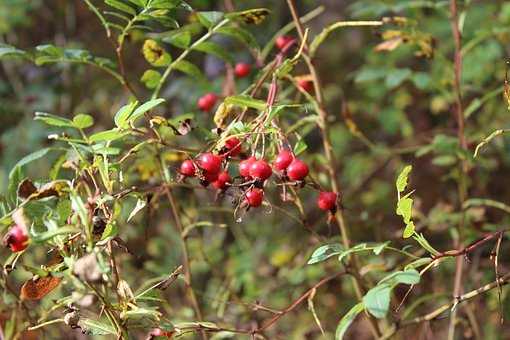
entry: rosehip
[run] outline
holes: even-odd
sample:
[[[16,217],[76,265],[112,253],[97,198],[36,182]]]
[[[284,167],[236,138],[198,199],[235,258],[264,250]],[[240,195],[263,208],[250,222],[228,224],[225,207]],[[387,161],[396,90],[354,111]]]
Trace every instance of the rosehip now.
[[[298,159],[294,159],[287,169],[287,173],[288,177],[292,180],[299,181],[303,180],[308,174],[309,172],[308,166],[302,161]]]
[[[197,104],[198,108],[202,111],[207,112],[211,110],[214,106],[218,98],[217,98],[216,94],[212,93],[208,93],[199,98]]]
[[[221,166],[222,158],[218,156],[208,152],[209,153],[204,153],[199,156],[197,162],[201,169],[202,168],[206,172],[218,174],[220,170]]]
[[[246,192],[246,201],[250,207],[257,207],[261,205],[263,200],[264,193],[262,189],[257,188],[253,188]]]
[[[211,172],[205,171],[203,175],[204,180],[208,183],[206,184],[213,183],[218,179],[219,175],[219,173],[217,172]]]
[[[236,137],[231,137],[225,141],[225,148],[229,150],[228,151],[229,155],[234,157],[238,155],[241,151],[241,144],[240,140]]]
[[[186,161],[183,161],[180,167],[180,173],[185,176],[190,177],[196,176],[195,175],[196,169],[194,164],[193,161],[189,160],[184,160]]]
[[[282,50],[283,49],[291,42],[295,39],[290,36],[280,36],[276,38],[275,44],[278,49]]]
[[[262,160],[257,160],[259,161],[255,161],[251,164],[249,173],[252,178],[260,180],[265,180],[271,176],[272,174],[272,170],[268,163],[266,161]]]
[[[286,169],[290,165],[294,158],[293,154],[289,150],[283,149],[281,149],[279,153],[274,162],[274,166],[277,170],[282,171]]]
[[[231,178],[228,172],[224,171],[219,174],[217,180],[213,182],[213,186],[217,189],[224,189],[227,187],[227,183],[229,183],[231,182]]]
[[[257,159],[253,156],[252,156],[247,159],[244,160],[239,163],[239,172],[241,176],[247,179],[250,178],[250,170],[251,166],[256,160]]]
[[[311,92],[313,88],[313,84],[311,81],[303,79],[299,79],[297,83],[298,83],[298,85],[302,90],[307,92]]]
[[[320,192],[318,197],[317,200],[317,204],[320,209],[326,211],[332,211],[336,210],[337,200],[337,193],[333,192]]]
[[[242,62],[235,64],[235,71],[234,69],[235,75],[240,78],[241,78],[245,77],[249,75],[251,71],[251,65],[247,63]]]
[[[14,225],[8,232],[4,238],[4,244],[10,248],[12,252],[19,252],[27,248],[28,244],[29,237],[23,229],[17,225]]]

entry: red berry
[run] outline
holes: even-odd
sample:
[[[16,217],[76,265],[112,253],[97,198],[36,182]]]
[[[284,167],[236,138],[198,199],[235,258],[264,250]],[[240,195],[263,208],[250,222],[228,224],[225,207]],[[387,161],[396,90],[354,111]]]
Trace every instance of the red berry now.
[[[250,177],[250,170],[251,166],[256,160],[257,159],[253,156],[252,156],[247,159],[240,162],[239,165],[239,172],[241,176],[247,179],[251,178]]]
[[[265,180],[271,176],[272,174],[272,169],[270,166],[266,161],[262,160],[257,160],[259,161],[254,161],[251,165],[249,171],[250,176],[255,179],[261,180]]]
[[[274,162],[274,166],[277,170],[282,171],[286,169],[290,165],[294,158],[293,153],[286,149],[281,149],[279,153]]]
[[[241,78],[245,77],[249,75],[251,71],[251,65],[247,63],[242,62],[235,64],[235,75],[240,78]]]
[[[197,104],[198,108],[203,111],[206,112],[210,111],[214,106],[218,98],[217,98],[216,94],[212,93],[208,93],[199,98]]]
[[[287,173],[288,177],[292,180],[299,181],[303,180],[308,174],[309,172],[308,166],[302,161],[298,159],[294,159],[287,169]]]
[[[253,188],[246,192],[246,201],[250,207],[257,207],[261,205],[263,200],[264,193],[262,189],[257,188]]]
[[[204,180],[208,183],[206,184],[213,183],[218,179],[219,175],[219,173],[217,172],[211,172],[205,171],[203,175],[204,179]]]
[[[275,43],[278,49],[282,50],[283,49],[290,43],[295,39],[290,36],[280,36],[276,39]]]
[[[191,177],[195,176],[196,169],[194,164],[193,161],[189,160],[184,160],[186,161],[183,161],[180,167],[180,173],[185,176]]]
[[[313,84],[311,81],[303,79],[299,79],[297,82],[299,87],[304,91],[309,92],[311,92],[313,88]]]
[[[14,225],[8,232],[5,236],[3,241],[6,246],[10,247],[12,252],[19,252],[27,248],[28,244],[29,237],[26,232],[19,225]]]
[[[219,173],[221,166],[222,158],[218,156],[208,152],[209,153],[204,153],[199,156],[197,162],[200,167],[201,168],[207,172],[217,174]]]
[[[229,183],[231,182],[231,178],[228,172],[224,171],[219,174],[217,180],[213,182],[213,186],[218,189],[224,189],[227,187],[227,183]]]
[[[336,209],[337,201],[337,193],[333,192],[320,192],[317,200],[317,204],[320,209],[326,211],[333,211]]]
[[[241,151],[241,144],[240,140],[236,137],[231,137],[225,141],[225,148],[229,150],[228,151],[229,155],[234,157],[238,155]]]

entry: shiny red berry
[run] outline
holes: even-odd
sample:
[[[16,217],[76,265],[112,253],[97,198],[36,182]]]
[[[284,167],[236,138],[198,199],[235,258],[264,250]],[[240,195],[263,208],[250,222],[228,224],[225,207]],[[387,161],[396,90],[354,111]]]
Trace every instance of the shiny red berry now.
[[[241,176],[247,179],[250,178],[250,170],[251,166],[256,160],[257,159],[253,156],[252,156],[247,159],[244,160],[239,163],[239,172]]]
[[[185,176],[190,177],[191,177],[195,176],[196,170],[196,168],[192,160],[186,160],[184,161],[183,161],[180,167],[180,173]]]
[[[201,168],[207,172],[212,173],[218,174],[220,170],[222,161],[222,158],[218,156],[208,152],[209,153],[204,153],[199,156],[197,162],[200,167]]]
[[[333,211],[336,209],[337,203],[337,193],[333,192],[320,192],[318,197],[317,200],[317,204],[320,209],[326,211]]]
[[[272,174],[272,169],[271,167],[266,161],[262,160],[258,160],[256,161],[255,161],[251,164],[249,173],[252,178],[259,180],[265,180],[271,176]]]
[[[286,169],[290,165],[294,158],[294,155],[289,150],[285,149],[281,149],[274,162],[274,166],[277,170],[282,171]]]
[[[203,177],[207,184],[212,183],[213,183],[218,180],[219,174],[218,172],[210,172],[206,171],[203,173]]]
[[[19,252],[27,248],[29,242],[29,237],[25,230],[18,225],[14,225],[8,232],[5,236],[3,241],[6,246],[10,247],[12,252]]]
[[[236,137],[231,137],[225,141],[225,147],[228,151],[228,155],[229,155],[233,157],[238,156],[241,151],[241,141]]]
[[[250,207],[257,207],[261,205],[263,200],[264,193],[262,189],[257,188],[253,188],[246,192],[246,201]]]
[[[308,174],[309,173],[309,169],[307,165],[302,161],[298,159],[294,159],[287,169],[287,173],[288,177],[292,180],[299,181],[303,180]]]
[[[290,36],[278,36],[275,42],[276,47],[281,50],[283,49],[295,39]]]
[[[242,62],[235,64],[235,68],[234,71],[236,76],[240,78],[241,78],[245,77],[249,75],[251,71],[251,65],[247,63]]]
[[[211,111],[211,110],[214,106],[215,105],[218,98],[215,93],[208,93],[199,98],[197,104],[198,108],[202,111],[207,112]]]
[[[229,183],[231,182],[231,178],[228,172],[224,171],[219,174],[217,180],[213,182],[213,186],[217,189],[224,189],[227,187],[227,183]]]
[[[313,84],[311,81],[303,79],[299,79],[297,83],[298,83],[298,85],[302,90],[307,92],[311,92],[313,88]]]

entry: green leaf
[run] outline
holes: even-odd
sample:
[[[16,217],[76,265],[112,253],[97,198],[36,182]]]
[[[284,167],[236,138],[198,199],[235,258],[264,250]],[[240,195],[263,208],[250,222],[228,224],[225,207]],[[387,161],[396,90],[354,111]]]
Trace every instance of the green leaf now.
[[[118,228],[116,223],[108,223],[105,228],[102,234],[101,239],[102,240],[104,240],[111,237],[115,237],[118,233]]]
[[[223,12],[215,11],[201,11],[203,12],[198,12],[197,15],[199,22],[205,27],[209,29],[210,28],[216,24],[224,17],[224,13]]]
[[[367,250],[367,245],[366,243],[362,243],[343,251],[339,256],[338,259],[340,262],[346,257],[352,253],[354,253]]]
[[[391,286],[395,286],[398,284],[404,284],[413,285],[419,283],[421,277],[418,271],[414,269],[407,269],[409,270],[395,272],[387,276],[378,283],[378,285],[387,284]]]
[[[75,127],[80,129],[84,129],[89,127],[93,125],[94,121],[93,117],[87,114],[79,114],[75,116],[74,115],[72,123]]]
[[[152,89],[156,88],[159,83],[161,79],[161,75],[158,71],[149,69],[145,71],[140,80],[141,80],[148,89]]]
[[[173,67],[177,70],[187,74],[199,80],[205,80],[205,78],[200,69],[194,64],[185,60],[180,60],[179,62],[175,63]]]
[[[388,311],[390,303],[390,297],[392,289],[389,285],[384,284],[382,285],[378,285],[368,291],[366,295],[363,298],[363,302],[365,307],[368,311],[372,315],[377,318],[384,318]]]
[[[20,58],[27,58],[29,57],[28,53],[13,46],[7,44],[1,43],[0,44],[0,59],[5,57]]]
[[[109,324],[104,321],[100,321],[86,318],[81,318],[78,323],[84,333],[91,335],[116,335],[115,329]]]
[[[336,329],[335,336],[335,340],[342,340],[347,330],[354,320],[358,314],[362,312],[363,311],[365,307],[362,301],[352,307],[342,318],[339,323]]]
[[[411,221],[412,213],[412,207],[413,201],[412,199],[408,197],[404,197],[397,202],[397,206],[396,211],[397,215],[398,215],[402,216],[405,223],[407,224]]]
[[[221,59],[230,64],[234,63],[233,59],[225,47],[213,42],[209,41],[205,41],[193,47],[194,50],[203,52],[209,54],[210,54]]]
[[[396,187],[399,193],[404,191],[408,183],[408,176],[412,169],[412,167],[411,165],[406,165],[398,176],[396,182]]]
[[[254,99],[251,97],[244,95],[239,95],[235,96],[231,96],[224,99],[226,100],[224,101],[226,105],[234,105],[244,107],[253,108],[257,110],[262,111],[266,108],[266,104],[265,102],[260,100]]]
[[[54,150],[51,148],[44,148],[42,149],[34,152],[24,157],[15,164],[9,175],[10,178],[14,172],[17,168],[20,168],[29,163],[45,156],[49,151]]]
[[[108,130],[99,132],[94,134],[89,137],[89,140],[93,142],[108,141],[113,141],[123,137],[128,134],[127,132],[123,132],[117,129],[111,129],[113,130]]]
[[[120,0],[105,0],[105,3],[112,7],[117,9],[123,12],[130,14],[130,15],[134,16],[136,15],[136,11],[130,6]]]
[[[41,243],[53,238],[54,237],[58,235],[62,235],[76,233],[80,231],[78,228],[71,226],[64,226],[62,227],[44,232],[31,235],[34,242]]]
[[[167,37],[162,38],[163,42],[171,44],[179,48],[184,49],[188,48],[189,47],[191,42],[192,36],[191,32],[190,32],[186,30],[182,31],[179,31],[174,33]]]
[[[138,101],[135,101],[121,107],[115,115],[114,117],[114,121],[116,126],[121,129],[124,129],[129,127],[129,119],[135,108],[138,104]]]
[[[310,258],[307,263],[308,264],[313,264],[321,262],[333,256],[340,254],[343,250],[344,248],[339,244],[331,244],[327,245],[324,245],[316,249],[312,254]]]
[[[234,38],[243,43],[247,46],[254,49],[258,49],[260,48],[254,36],[248,31],[240,27],[234,27],[228,26],[226,27],[221,27],[215,30],[216,33],[226,35]]]
[[[145,207],[147,202],[145,199],[139,198],[137,201],[136,205],[130,214],[127,220],[127,222],[131,222],[129,221],[140,211]]]
[[[142,116],[146,112],[151,110],[162,103],[166,101],[164,100],[166,99],[158,98],[149,101],[143,104],[136,109],[131,116],[129,120],[133,123]]]
[[[390,241],[388,241],[376,246],[373,250],[373,251],[375,255],[379,255],[390,243]]]
[[[295,144],[293,152],[297,156],[306,150],[308,147],[306,143],[303,138],[300,138],[296,144]]]
[[[414,234],[415,230],[415,226],[413,222],[414,221],[409,221],[409,223],[407,223],[405,228],[403,232],[403,238],[408,238],[412,236]]]
[[[392,72],[387,73],[386,78],[385,84],[388,89],[392,89],[401,85],[404,81],[410,77],[412,73],[410,69],[406,68],[402,68],[404,69],[394,69],[390,71]]]
[[[74,127],[74,125],[72,121],[66,118],[60,117],[52,114],[41,112],[37,112],[36,111],[34,120],[38,120],[42,121],[47,124],[52,126],[63,127]]]

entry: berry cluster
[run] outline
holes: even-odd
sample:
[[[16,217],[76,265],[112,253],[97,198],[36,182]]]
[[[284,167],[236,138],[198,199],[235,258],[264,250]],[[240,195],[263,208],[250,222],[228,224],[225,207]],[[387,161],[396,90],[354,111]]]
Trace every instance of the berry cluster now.
[[[291,181],[297,184],[303,184],[309,173],[308,165],[297,157],[290,151],[286,149],[281,149],[271,165],[264,159],[258,159],[254,156],[239,160],[238,167],[239,176],[233,178],[226,169],[229,161],[238,159],[237,157],[242,154],[242,148],[241,141],[236,137],[230,137],[225,142],[223,147],[218,154],[208,152],[199,154],[195,159],[189,159],[182,162],[179,171],[183,178],[190,177],[197,177],[204,186],[211,185],[222,192],[234,185],[234,179],[241,182],[234,186],[240,189],[239,202],[241,206],[250,207],[260,207],[264,200],[264,187],[268,180],[273,174],[273,169],[277,171],[281,180],[286,181]],[[318,207],[322,210],[335,212],[337,204],[337,194],[332,192],[320,192],[317,202]]]

